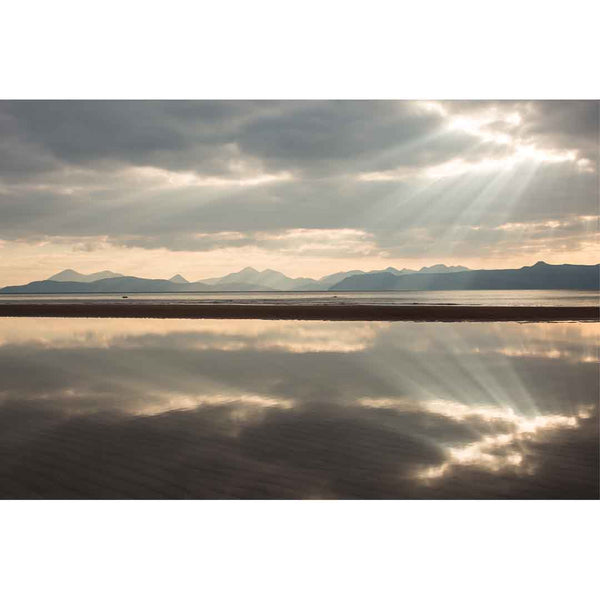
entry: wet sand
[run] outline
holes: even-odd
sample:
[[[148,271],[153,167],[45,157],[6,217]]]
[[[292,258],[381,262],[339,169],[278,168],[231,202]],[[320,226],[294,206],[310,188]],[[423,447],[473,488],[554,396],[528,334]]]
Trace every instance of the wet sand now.
[[[276,305],[256,304],[252,305],[230,304],[175,305],[159,304],[85,304],[78,303],[44,304],[11,304],[0,305],[0,317],[69,317],[152,318],[261,319],[367,321],[567,321],[599,321],[600,307],[594,306],[486,306],[430,305],[401,306],[349,305]]]

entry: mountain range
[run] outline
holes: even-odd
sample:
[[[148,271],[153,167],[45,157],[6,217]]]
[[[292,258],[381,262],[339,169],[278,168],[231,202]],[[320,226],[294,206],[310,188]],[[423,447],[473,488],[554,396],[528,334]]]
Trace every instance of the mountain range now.
[[[48,278],[47,280],[63,282],[69,281],[70,282],[94,282],[102,279],[123,277],[122,274],[109,271],[103,271],[85,275],[71,269],[66,269]]]
[[[127,276],[109,271],[103,271],[86,275],[68,269],[41,281],[35,281],[25,285],[9,286],[0,289],[0,294],[75,293],[128,293],[266,291],[377,291],[410,290],[470,290],[497,289],[576,289],[597,290],[599,286],[600,265],[551,265],[541,261],[534,265],[515,269],[487,270],[471,270],[462,266],[447,266],[439,264],[417,270],[389,268],[366,272],[359,270],[334,273],[318,279],[306,278],[291,278],[280,272],[269,269],[259,271],[250,267],[221,277],[190,282],[179,274],[168,279],[151,279]]]
[[[331,291],[414,290],[458,290],[543,289],[574,289],[599,290],[599,282],[600,265],[551,265],[541,261],[532,266],[526,266],[519,269],[448,271],[422,271],[412,274],[397,276],[387,273],[356,275],[347,278],[331,287]]]

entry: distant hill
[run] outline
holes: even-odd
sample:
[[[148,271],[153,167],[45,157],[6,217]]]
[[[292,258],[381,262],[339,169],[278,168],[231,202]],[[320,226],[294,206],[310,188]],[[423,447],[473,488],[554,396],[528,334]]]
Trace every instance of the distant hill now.
[[[294,289],[297,291],[328,291],[332,286],[349,277],[355,275],[389,273],[397,275],[401,274],[414,273],[415,271],[408,269],[404,269],[398,270],[393,267],[389,267],[383,270],[374,270],[366,273],[361,270],[355,270],[344,272],[340,272],[325,276],[314,282],[302,285],[303,286]]]
[[[33,282],[20,286],[10,286],[0,289],[0,293],[32,294],[43,293],[55,294],[68,293],[77,293],[81,294],[94,293],[131,293],[203,291],[207,291],[211,288],[202,284],[179,284],[166,280],[156,279],[146,279],[134,277],[118,277],[116,278],[107,278],[92,282],[80,282],[47,280]]]
[[[66,281],[77,282],[92,282],[103,279],[119,277],[123,277],[122,274],[109,271],[103,271],[85,275],[71,269],[66,269],[48,278],[51,281],[58,281],[62,282]]]
[[[399,277],[387,272],[378,272],[374,273],[366,273],[358,275],[354,275],[344,279],[336,284],[330,287],[329,290],[334,291],[362,291],[385,290],[393,290]]]
[[[539,262],[532,266],[516,269],[494,270],[469,270],[465,267],[438,265],[423,268],[417,272],[406,269],[399,270],[392,267],[378,271],[365,272],[356,270],[331,274],[317,280],[309,278],[291,278],[277,271],[270,270],[258,271],[249,267],[241,271],[218,278],[189,282],[179,274],[169,279],[151,279],[126,276],[104,277],[109,271],[85,275],[69,270],[57,274],[48,280],[32,282],[26,285],[8,286],[0,289],[0,294],[123,293],[197,292],[280,291],[329,291],[445,290],[516,289],[599,289],[600,265],[550,265],[544,262]],[[77,276],[85,278],[98,277],[92,281],[76,281],[68,278]]]
[[[211,291],[218,291],[229,292],[227,291],[236,292],[248,292],[255,291],[259,292],[261,291],[268,292],[281,291],[274,288],[269,287],[258,284],[254,284],[241,282],[239,283],[218,283],[211,286],[210,285]]]
[[[399,270],[393,267],[387,267],[386,269],[369,271],[368,273],[386,273],[384,272],[390,273],[396,275],[406,274],[415,272],[414,270],[410,269],[402,268],[404,269]],[[424,267],[424,269],[428,268],[429,267]],[[437,265],[435,266],[439,266],[441,265]],[[430,267],[433,268],[435,267]]]
[[[15,286],[8,286],[0,289],[0,294],[81,294],[104,293],[167,293],[239,291],[240,284],[226,284],[208,285],[200,282],[190,283],[180,283],[162,279],[149,279],[133,277],[118,277],[104,279],[92,282],[55,281],[51,280],[36,281],[25,285]],[[244,288],[248,291],[273,291],[272,289],[257,285],[246,284]]]
[[[168,280],[174,283],[188,283],[190,282],[179,274],[177,274],[172,277]]]
[[[278,271],[267,269],[260,271],[249,266],[239,271],[231,273],[221,277],[216,277],[199,280],[193,283],[211,286],[217,291],[327,291],[332,286],[353,275],[366,274],[361,270],[354,270],[327,275],[318,279],[302,277],[295,278],[289,277]],[[104,279],[124,277],[120,274],[106,271],[85,275],[71,269],[66,269],[48,279],[52,281],[66,281],[84,283],[88,283]],[[369,271],[368,274],[389,273],[399,275],[416,272],[409,269],[397,269],[390,266],[385,269]],[[467,267],[446,267],[442,265],[435,265],[431,267],[424,267],[421,271],[464,270]],[[179,284],[187,284],[191,283],[180,274],[176,274],[167,281]]]
[[[316,281],[312,281],[301,285],[294,290],[298,291],[326,291],[333,285],[352,275],[363,274],[365,271],[357,270],[352,270],[354,271],[340,272],[325,276]]]
[[[226,286],[227,289],[234,289],[232,286],[237,285],[236,290],[256,289],[256,285],[263,289],[279,290],[286,291],[293,290],[305,285],[315,283],[316,280],[309,278],[290,278],[280,272],[269,269],[259,271],[251,267],[247,267],[241,271],[229,274],[223,277],[200,280],[201,283],[212,285]]]
[[[448,272],[421,272],[397,276],[390,273],[377,273],[351,276],[331,287],[331,291],[434,290],[527,289],[599,289],[600,281],[600,265],[550,265],[541,261],[530,267],[523,267],[519,269],[491,270],[475,270]]]
[[[448,273],[465,271],[469,271],[468,267],[460,266],[447,266],[443,264],[437,264],[430,267],[424,267],[419,270],[419,273]]]

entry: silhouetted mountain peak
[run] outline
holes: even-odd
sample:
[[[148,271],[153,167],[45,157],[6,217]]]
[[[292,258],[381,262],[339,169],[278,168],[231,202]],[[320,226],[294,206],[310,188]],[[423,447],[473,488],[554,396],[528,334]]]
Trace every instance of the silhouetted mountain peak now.
[[[76,271],[72,269],[66,269],[48,278],[50,280],[56,280],[55,278],[73,275],[80,276],[78,275],[82,275]]]
[[[422,267],[419,271],[419,273],[446,273],[455,272],[468,271],[468,268],[460,265],[452,266],[447,266],[442,263],[427,267]]]
[[[388,272],[372,273],[349,277],[332,286],[330,290],[362,291],[389,290],[510,290],[536,290],[561,289],[598,290],[600,271],[597,265],[550,265],[541,261],[534,265],[517,269],[481,270],[463,270],[459,267],[447,267],[443,269],[437,265],[422,269],[418,273],[396,276]]]
[[[55,274],[48,278],[49,281],[57,281],[64,282],[68,281],[75,282],[88,282],[88,283],[105,279],[119,277],[123,277],[122,274],[109,271],[102,271],[86,275],[78,272],[72,269],[67,269]]]
[[[168,280],[174,283],[189,283],[189,281],[179,274],[177,274]]]

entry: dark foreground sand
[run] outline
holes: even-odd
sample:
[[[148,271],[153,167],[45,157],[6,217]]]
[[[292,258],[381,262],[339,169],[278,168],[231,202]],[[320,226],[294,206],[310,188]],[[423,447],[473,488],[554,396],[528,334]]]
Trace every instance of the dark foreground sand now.
[[[51,317],[193,318],[325,320],[394,321],[566,321],[570,320],[587,321],[599,321],[600,308],[593,306],[546,306],[542,307],[426,305],[410,306],[340,305],[235,305],[213,304],[191,305],[129,304],[11,304],[0,305],[0,316]]]

